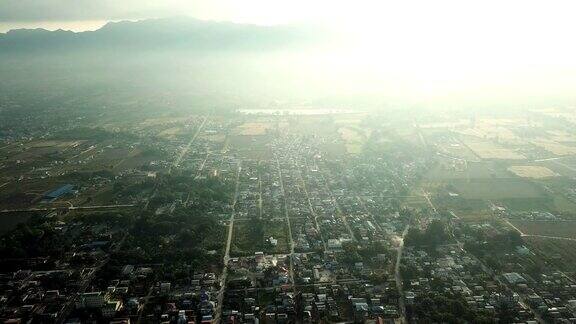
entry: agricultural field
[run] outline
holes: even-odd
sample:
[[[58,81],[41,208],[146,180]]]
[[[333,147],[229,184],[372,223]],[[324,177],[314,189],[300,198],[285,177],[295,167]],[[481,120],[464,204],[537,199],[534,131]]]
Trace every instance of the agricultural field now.
[[[344,145],[348,154],[360,154],[362,151],[365,143],[369,135],[367,136],[364,131],[357,128],[347,127],[341,127],[338,129],[338,133],[343,141],[344,141]]]
[[[230,149],[236,150],[241,156],[249,158],[259,159],[263,159],[270,158],[272,154],[269,144],[273,139],[269,136],[262,136],[232,135],[227,138],[226,147]]]
[[[148,118],[144,120],[140,125],[146,128],[153,126],[161,126],[187,122],[186,121],[190,118],[186,117],[175,117],[165,116],[167,117]]]
[[[497,140],[504,143],[513,144],[518,144],[522,143],[521,139],[509,129],[505,127],[497,126],[485,125],[481,125],[473,128],[468,128],[456,131],[463,135],[476,137],[482,139]]]
[[[562,195],[556,193],[553,197],[553,206],[552,210],[564,213],[565,216],[570,217],[576,217],[576,204],[568,199]]]
[[[49,140],[45,140],[47,141],[43,141],[33,142],[28,145],[26,145],[30,148],[37,148],[54,147],[59,149],[64,150],[70,147],[74,147],[80,144],[85,141],[69,141]]]
[[[163,158],[163,155],[159,152],[155,150],[144,150],[136,149],[131,152],[128,158],[120,165],[122,169],[134,168],[138,168],[142,166],[150,164],[150,162]]]
[[[437,143],[436,147],[439,152],[439,156],[447,156],[452,158],[465,160],[468,161],[480,161],[478,157],[474,153],[472,150],[458,141],[451,140],[453,141],[442,141]]]
[[[470,124],[470,120],[466,119],[457,119],[459,120],[449,121],[427,122],[418,124],[420,125],[418,126],[423,129],[450,129],[450,130],[458,128],[465,127]]]
[[[344,126],[361,127],[361,125],[364,121],[366,117],[366,115],[362,114],[345,114],[341,115],[334,115],[334,119],[333,121],[336,126]]]
[[[176,139],[179,135],[183,135],[184,133],[184,129],[181,127],[170,127],[159,132],[158,135],[159,137],[169,139]]]
[[[131,155],[133,150],[129,148],[121,147],[112,147],[108,146],[110,147],[99,148],[87,155],[88,160],[83,163],[83,170],[96,170],[107,169],[111,170],[119,166]]]
[[[493,212],[486,210],[475,210],[471,211],[460,212],[454,213],[459,220],[468,223],[479,223],[492,222],[496,220],[496,217]]]
[[[47,141],[38,141],[24,144],[8,151],[10,152],[10,158],[13,160],[19,160],[23,161],[32,160],[36,162],[46,159],[51,159],[55,157],[60,157],[65,158],[72,157],[81,152],[85,148],[83,144],[87,142],[83,140],[74,141],[64,140],[63,141],[57,140],[51,140]]]
[[[576,241],[551,239],[536,237],[523,237],[524,240],[532,251],[547,262],[557,267],[567,275],[571,277],[573,280],[576,279]]]
[[[334,138],[338,136],[337,131],[338,127],[334,124],[334,120],[328,116],[317,115],[319,116],[303,116],[297,119],[289,117],[287,119],[287,131],[291,134],[306,136],[310,135],[329,136]]]
[[[271,122],[247,122],[237,127],[235,131],[238,135],[250,136],[254,136],[265,135],[269,131],[275,129],[275,123]]]
[[[567,158],[563,158],[561,159],[547,160],[539,162],[539,164],[548,168],[554,172],[563,176],[568,177],[576,177],[576,162],[573,161]]]
[[[538,235],[554,237],[567,238],[571,238],[576,239],[576,221],[534,221],[514,220],[510,220],[510,222],[525,234],[530,235]]]
[[[526,165],[517,165],[513,166],[509,166],[508,170],[520,177],[538,179],[554,177],[558,176],[558,174],[551,170],[547,168],[542,166]]]
[[[505,160],[522,160],[526,157],[520,153],[514,151],[510,149],[506,148],[494,143],[484,141],[468,140],[464,140],[465,144],[479,157],[482,159]]]
[[[552,211],[556,210],[555,201],[554,196],[549,194],[537,184],[518,178],[494,178],[490,179],[454,179],[447,182],[446,190],[452,194],[444,193],[437,198],[437,202],[440,206],[466,212],[491,210],[497,206],[516,211]]]
[[[565,143],[563,142],[570,143],[576,143],[576,136],[573,134],[569,133],[565,131],[557,130],[549,130],[546,132],[550,140],[551,140],[555,142]]]
[[[555,155],[560,156],[572,155],[576,154],[576,147],[563,144],[551,140],[543,139],[532,140],[531,143],[538,147],[542,148],[551,153]]]
[[[505,168],[490,161],[474,162],[444,158],[441,158],[439,163],[430,169],[426,176],[429,181],[439,181],[455,179],[482,179],[505,178],[509,178],[512,176]]]
[[[520,198],[527,199],[541,198],[545,197],[545,192],[535,184],[521,179],[504,179],[484,179],[462,180],[454,180],[450,182],[451,186],[463,197],[469,199],[495,200]]]

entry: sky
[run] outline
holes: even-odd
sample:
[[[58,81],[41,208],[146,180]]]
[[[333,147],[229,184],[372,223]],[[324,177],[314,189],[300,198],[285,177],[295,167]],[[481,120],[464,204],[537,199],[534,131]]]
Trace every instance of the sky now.
[[[576,88],[576,44],[573,40],[576,23],[573,15],[576,10],[576,1],[570,0],[402,0],[281,0],[22,0],[0,0],[0,32],[13,28],[29,27],[59,28],[77,31],[97,29],[108,21],[144,19],[186,15],[202,19],[266,25],[293,23],[313,23],[334,31],[343,39],[337,56],[318,58],[320,66],[330,60],[343,71],[352,77],[359,71],[375,82],[410,83],[420,91],[433,93],[442,90],[459,91],[500,91],[528,93],[536,89],[544,94],[567,91]]]

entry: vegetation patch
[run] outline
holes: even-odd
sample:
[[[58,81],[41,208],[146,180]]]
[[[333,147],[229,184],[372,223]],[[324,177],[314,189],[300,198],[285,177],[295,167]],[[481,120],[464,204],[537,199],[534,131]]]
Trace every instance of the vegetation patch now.
[[[521,154],[511,150],[490,142],[476,141],[467,141],[466,144],[476,155],[483,159],[488,159],[511,160],[521,160],[526,158]]]
[[[525,234],[534,235],[540,235],[553,237],[568,238],[576,238],[576,221],[532,221],[514,220],[510,220],[511,223],[519,229]]]
[[[545,196],[545,192],[536,185],[524,180],[518,179],[476,179],[472,180],[456,180],[451,182],[451,187],[458,193],[464,197],[470,199],[487,199],[497,200],[511,198],[541,198]]]
[[[551,170],[545,167],[541,166],[519,165],[511,166],[507,169],[520,177],[537,179],[553,177],[558,176],[558,174]]]
[[[285,221],[274,221],[258,219],[253,219],[249,221],[239,221],[235,222],[234,226],[231,253],[236,256],[252,255],[256,252],[275,253],[289,253],[289,243],[287,227]]]

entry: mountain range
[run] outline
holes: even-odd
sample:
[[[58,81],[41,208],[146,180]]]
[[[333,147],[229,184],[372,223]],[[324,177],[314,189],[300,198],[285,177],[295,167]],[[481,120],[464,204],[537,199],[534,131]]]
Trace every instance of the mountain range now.
[[[109,23],[96,31],[74,32],[59,30],[27,29],[13,30],[0,35],[0,111],[3,103],[9,103],[10,110],[26,112],[33,107],[42,110],[49,106],[61,106],[66,102],[79,108],[107,107],[126,105],[161,107],[172,106],[189,107],[238,104],[244,101],[266,101],[274,98],[300,96],[303,92],[317,94],[317,90],[307,82],[315,64],[302,63],[309,58],[309,49],[321,44],[327,33],[306,25],[262,26],[198,20],[190,18],[165,18],[132,22],[128,21]]]
[[[252,25],[223,22],[204,21],[185,17],[187,18],[170,18],[135,21],[110,22],[96,31],[74,32],[61,30],[51,31],[40,29],[16,29],[0,35],[0,53],[17,53],[34,51],[91,50],[118,48],[144,50],[156,50],[179,49],[200,51],[205,50],[255,50],[284,49],[309,43],[318,40],[320,33],[309,26],[297,25],[267,26]]]

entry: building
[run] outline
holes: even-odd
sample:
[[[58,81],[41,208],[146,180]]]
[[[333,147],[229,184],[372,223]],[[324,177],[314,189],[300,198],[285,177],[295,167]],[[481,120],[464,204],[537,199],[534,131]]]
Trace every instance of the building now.
[[[44,195],[43,200],[45,202],[50,202],[55,200],[65,195],[74,193],[74,186],[70,184],[66,184]]]
[[[80,295],[79,300],[77,303],[77,308],[100,308],[104,306],[106,304],[107,298],[106,294],[103,292],[87,292],[89,293],[84,293]]]
[[[514,272],[510,273],[504,273],[503,276],[510,284],[526,283],[526,279],[519,274]]]
[[[101,308],[102,316],[106,318],[111,318],[115,316],[117,311],[119,311],[122,305],[123,304],[119,301],[107,301],[104,306]]]

